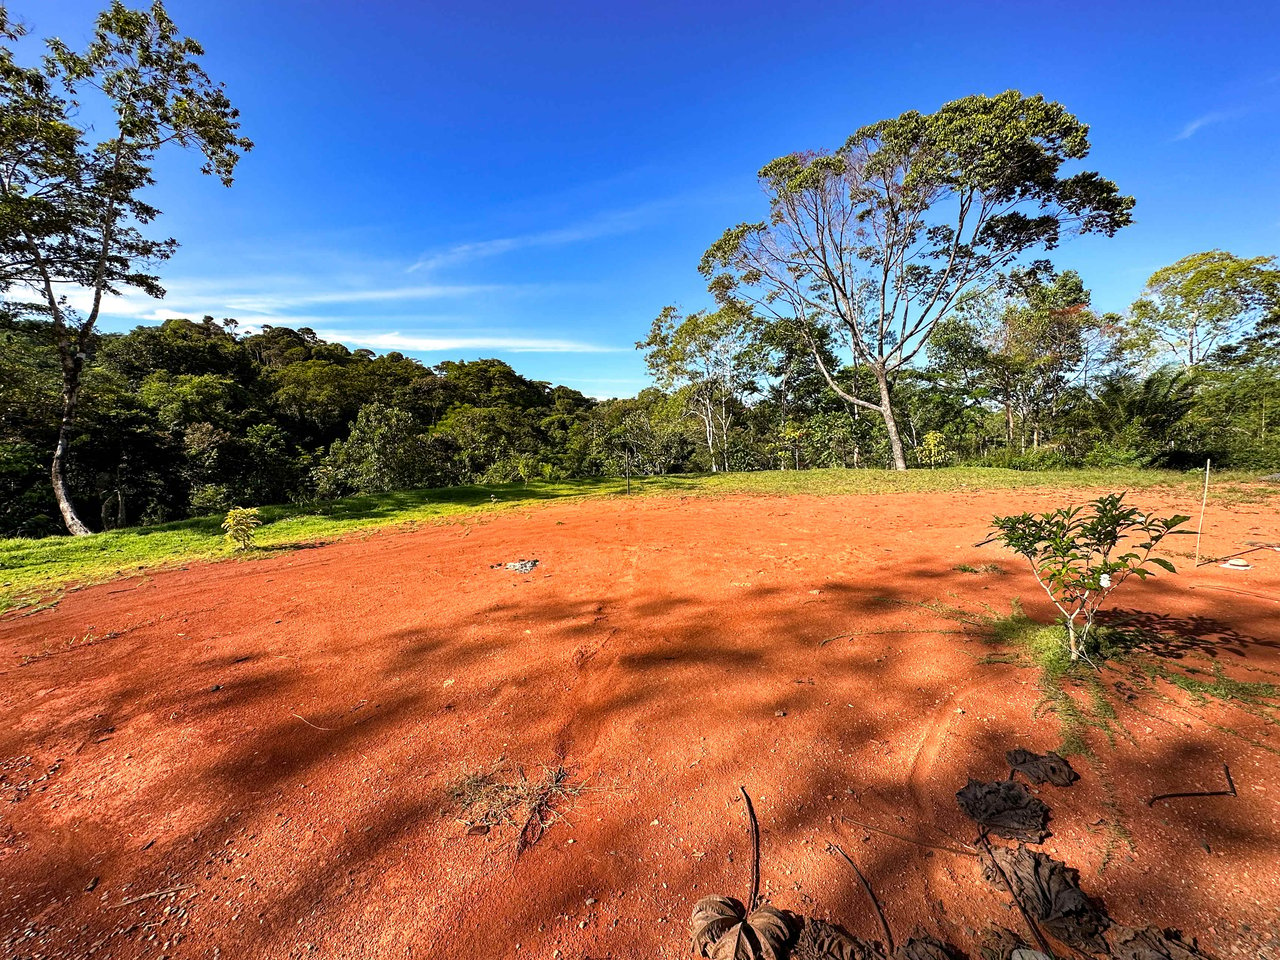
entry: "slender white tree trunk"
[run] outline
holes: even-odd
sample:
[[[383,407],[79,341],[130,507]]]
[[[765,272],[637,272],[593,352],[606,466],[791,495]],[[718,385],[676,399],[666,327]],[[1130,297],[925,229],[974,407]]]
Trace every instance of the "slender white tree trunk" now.
[[[63,411],[51,467],[51,478],[54,495],[64,522],[69,532],[76,537],[92,533],[79,517],[72,501],[65,475],[65,468],[80,387],[78,364],[72,363],[77,369],[67,369],[64,376]]]

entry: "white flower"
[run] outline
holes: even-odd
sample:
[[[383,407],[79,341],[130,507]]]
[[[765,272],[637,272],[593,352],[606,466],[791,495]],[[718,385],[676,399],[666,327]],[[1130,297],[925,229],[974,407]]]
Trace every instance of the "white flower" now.
[[[1101,575],[1099,582],[1101,588],[1106,589],[1112,587],[1112,580],[1109,574],[1105,573]]]

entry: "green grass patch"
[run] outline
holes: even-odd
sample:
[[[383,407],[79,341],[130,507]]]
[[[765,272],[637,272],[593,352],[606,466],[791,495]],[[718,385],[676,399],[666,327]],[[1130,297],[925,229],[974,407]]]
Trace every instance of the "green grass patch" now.
[[[983,564],[976,566],[965,563],[961,563],[951,568],[957,572],[976,574],[994,573],[995,574],[1004,574],[1005,570],[999,564],[991,563]]]
[[[988,468],[955,468],[916,471],[844,470],[781,471],[633,478],[632,489],[636,495],[810,495],[823,496],[1023,489],[1083,490],[1088,489],[1156,490],[1192,494],[1198,490],[1199,474],[1131,469],[1028,472]],[[235,552],[222,538],[220,514],[156,526],[124,529],[80,538],[61,537],[0,540],[0,611],[45,601],[71,585],[92,583],[186,562],[229,558]],[[262,506],[255,549],[239,554],[248,557],[390,525],[453,520],[563,499],[622,495],[626,482],[618,478],[445,488],[360,496],[323,504]],[[1280,490],[1255,483],[1255,474],[1217,475],[1213,495],[1221,497],[1276,495]]]
[[[1134,739],[1119,721],[1117,710],[1099,672],[1091,662],[1069,660],[1064,626],[1037,624],[1025,615],[1016,599],[1008,616],[962,614],[965,622],[983,626],[983,635],[1001,649],[980,659],[985,664],[1002,663],[1039,670],[1038,686],[1041,696],[1034,710],[1037,719],[1050,712],[1057,718],[1061,742],[1058,752],[1065,756],[1080,755],[1096,760],[1088,738],[1090,729],[1099,731],[1113,746],[1117,735]],[[1176,667],[1161,657],[1161,647],[1169,638],[1123,628],[1097,626],[1092,663],[1127,671],[1137,688],[1172,703],[1155,688],[1156,680],[1165,682],[1189,694],[1194,705],[1203,705],[1212,700],[1232,705],[1274,724],[1280,706],[1280,688],[1269,682],[1240,681],[1227,675],[1220,663],[1212,662],[1207,670],[1178,660]],[[1216,728],[1239,737],[1237,732],[1220,727]]]
[[[1196,704],[1205,704],[1211,699],[1226,702],[1234,702],[1253,707],[1275,707],[1280,699],[1280,692],[1273,683],[1240,681],[1227,676],[1219,663],[1213,663],[1209,673],[1197,667],[1185,667],[1181,670],[1172,670],[1164,663],[1153,662],[1144,664],[1144,671],[1150,679],[1160,678],[1188,693]]]
[[[1095,757],[1088,743],[1088,729],[1098,729],[1113,745],[1117,731],[1117,716],[1095,669],[1087,663],[1070,659],[1065,628],[1059,624],[1040,624],[1027,617],[1017,599],[1011,601],[1011,612],[1004,616],[985,615],[979,618],[985,637],[1003,650],[983,658],[982,663],[1004,663],[1039,670],[1037,685],[1041,695],[1033,714],[1038,719],[1051,712],[1057,720],[1061,741],[1058,752],[1064,756],[1079,755]]]

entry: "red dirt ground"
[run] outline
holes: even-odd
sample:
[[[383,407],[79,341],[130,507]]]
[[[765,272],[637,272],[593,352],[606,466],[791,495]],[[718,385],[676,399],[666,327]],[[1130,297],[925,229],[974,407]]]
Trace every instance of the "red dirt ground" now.
[[[918,926],[972,950],[972,929],[994,921],[1019,927],[1004,898],[981,883],[976,860],[921,848],[846,823],[845,816],[941,844],[973,837],[953,798],[968,776],[1002,777],[1007,747],[1054,748],[1060,733],[1053,715],[1037,717],[1036,671],[981,659],[992,650],[974,631],[922,604],[1005,611],[1016,594],[1037,619],[1051,614],[1028,574],[998,547],[975,548],[990,514],[1061,504],[1065,493],[978,492],[954,495],[597,500],[364,537],[249,561],[205,565],[82,589],[51,609],[0,621],[0,944],[5,956],[134,958],[687,957],[689,908],[708,892],[745,896],[751,858],[739,783],[751,793],[763,828],[762,886],[777,906],[832,919],[864,937],[879,933],[855,876],[826,849],[839,841],[869,876],[900,939]],[[1148,694],[1118,711],[1133,740],[1090,733],[1101,763],[1075,759],[1083,779],[1069,790],[1038,788],[1055,813],[1047,851],[1081,869],[1081,882],[1121,923],[1175,925],[1218,956],[1280,957],[1280,737],[1266,720],[1233,705],[1200,706],[1170,686],[1171,703]],[[1239,679],[1275,680],[1280,672],[1280,553],[1254,553],[1248,573],[1205,567],[1129,588],[1119,598],[1171,630],[1199,634],[1211,654]],[[504,757],[533,771],[561,756],[588,789],[534,847],[514,858],[512,827],[470,837],[449,809],[449,789],[462,773]],[[1280,539],[1274,502],[1211,510],[1206,553],[1230,554],[1249,538]],[[1240,795],[1144,803],[1154,793],[1217,788],[1226,761]],[[1149,494],[1138,503],[1191,513],[1198,504]],[[529,576],[489,566],[528,556],[542,562]],[[965,573],[952,568],[995,562],[1007,572]]]

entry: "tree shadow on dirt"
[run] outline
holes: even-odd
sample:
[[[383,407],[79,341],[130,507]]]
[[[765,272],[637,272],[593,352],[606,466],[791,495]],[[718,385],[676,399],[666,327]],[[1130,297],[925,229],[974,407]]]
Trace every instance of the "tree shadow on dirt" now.
[[[763,831],[764,887],[777,905],[833,920],[861,936],[878,937],[858,878],[825,845],[839,841],[869,878],[900,938],[918,924],[961,945],[972,945],[966,930],[993,920],[1016,926],[1003,897],[977,880],[974,862],[851,825],[844,816],[939,844],[973,839],[953,797],[968,777],[1004,776],[1004,750],[1055,748],[1055,728],[1034,714],[1033,676],[1008,664],[981,665],[964,647],[983,643],[978,628],[956,632],[938,609],[972,597],[972,577],[922,565],[899,565],[872,578],[749,587],[715,596],[618,583],[589,598],[528,592],[494,602],[410,611],[390,629],[363,626],[378,602],[324,614],[296,649],[316,662],[274,659],[292,646],[257,633],[223,643],[200,662],[175,657],[163,683],[148,687],[144,666],[171,658],[159,627],[104,661],[87,650],[76,669],[86,678],[77,723],[10,732],[5,745],[14,752],[83,736],[86,710],[108,719],[119,731],[114,747],[169,765],[136,798],[148,810],[183,810],[146,858],[132,835],[98,837],[112,855],[103,880],[112,902],[180,880],[219,890],[235,906],[208,905],[189,946],[275,955],[312,937],[324,956],[367,938],[367,955],[439,955],[463,942],[471,956],[508,956],[515,941],[536,956],[573,945],[582,955],[684,953],[687,910],[704,893],[744,894],[750,851],[738,784],[755,797]],[[1119,920],[1184,926],[1204,908],[1199,892],[1223,884],[1279,840],[1262,790],[1275,756],[1174,713],[1158,721],[1122,703],[1118,723],[1159,731],[1096,748],[1100,761],[1080,764],[1084,779],[1069,791],[1040,793],[1054,806],[1054,833],[1084,852],[1085,890],[1113,906]],[[472,838],[446,813],[451,776],[504,754],[531,764],[561,754],[592,787],[569,817],[517,861],[504,832]],[[79,904],[94,867],[70,844],[26,863],[21,877],[41,876],[63,911],[43,947],[78,944],[77,924],[101,927],[116,915]],[[1277,644],[1205,617],[1174,618],[1133,608],[1131,627],[1198,639],[1232,655],[1274,654]],[[1154,794],[1211,785],[1223,761],[1240,770],[1241,797],[1187,799],[1146,806]],[[130,722],[165,717],[221,748],[190,760],[161,724],[129,741]],[[90,744],[76,756],[95,775],[112,767],[106,745]],[[37,664],[23,689],[51,687],[63,674]],[[60,812],[26,810],[33,828],[56,832]],[[1212,922],[1221,927],[1242,901],[1231,886]],[[39,913],[47,904],[16,888],[23,913]],[[147,901],[129,911],[157,921],[164,903]],[[1262,738],[1257,717],[1231,715],[1231,722]],[[121,945],[117,957],[144,955],[150,947]],[[1115,844],[1114,863],[1103,865],[1102,845]]]
[[[1134,608],[1113,608],[1102,612],[1097,622],[1108,631],[1107,641],[1121,652],[1138,652],[1170,659],[1181,659],[1193,654],[1214,658],[1227,654],[1240,659],[1247,657],[1251,648],[1280,649],[1280,642],[1247,634],[1219,618],[1205,615],[1180,615]]]

